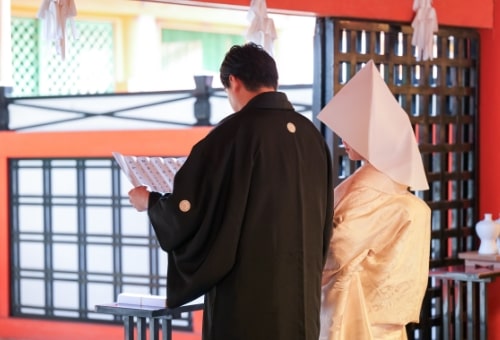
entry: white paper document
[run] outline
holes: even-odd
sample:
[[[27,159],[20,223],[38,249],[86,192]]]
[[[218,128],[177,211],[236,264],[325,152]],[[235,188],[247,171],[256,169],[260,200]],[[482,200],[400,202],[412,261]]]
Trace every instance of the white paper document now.
[[[169,157],[165,158],[161,157],[131,156],[127,156],[117,152],[113,152],[112,154],[123,172],[134,186],[139,186],[143,185],[148,187],[153,191],[165,193],[173,191],[173,183],[174,177],[177,172],[184,163],[187,157],[181,157],[177,158],[173,157]]]
[[[136,305],[143,306],[151,306],[155,307],[166,308],[166,296],[145,294],[130,293],[123,292],[118,294],[117,303]]]

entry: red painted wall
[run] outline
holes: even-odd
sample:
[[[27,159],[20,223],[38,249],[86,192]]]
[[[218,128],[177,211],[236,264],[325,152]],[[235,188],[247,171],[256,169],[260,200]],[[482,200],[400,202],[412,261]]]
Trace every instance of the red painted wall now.
[[[14,339],[89,340],[98,339],[115,340],[124,339],[124,327],[73,322],[59,322],[9,317],[9,262],[8,203],[7,172],[7,159],[14,157],[111,157],[111,152],[118,151],[124,154],[143,155],[184,155],[189,153],[193,145],[207,134],[210,129],[201,127],[188,130],[109,131],[89,132],[28,133],[0,132],[0,193],[0,339]],[[174,332],[174,340],[197,340],[201,338],[202,313],[197,311],[194,315],[194,333]],[[106,303],[113,301],[102,301]]]
[[[500,133],[500,88],[499,84],[500,76],[500,0],[495,0],[493,29],[485,29],[480,31],[480,37],[481,49],[479,114],[479,164],[479,211],[481,216],[485,213],[492,213],[495,219],[500,217],[500,153],[498,149]],[[497,279],[488,285],[488,332],[490,340],[500,339],[500,279]]]
[[[408,22],[412,20],[414,13],[412,8],[413,0],[312,0],[266,0],[269,11],[309,13],[313,15],[375,19]],[[436,0],[432,2],[437,12],[439,23],[443,25],[468,27],[487,28],[492,27],[493,21],[493,4],[495,0]],[[196,3],[211,4],[218,6],[225,5],[248,8],[251,0],[201,0],[197,1],[185,0],[180,0],[175,2],[190,4]],[[167,0],[162,2],[172,2]]]

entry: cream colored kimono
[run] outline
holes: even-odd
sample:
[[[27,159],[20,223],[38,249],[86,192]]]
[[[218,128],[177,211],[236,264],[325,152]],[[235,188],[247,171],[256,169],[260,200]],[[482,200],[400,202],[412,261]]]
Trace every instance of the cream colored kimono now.
[[[426,203],[408,191],[405,186],[397,183],[367,163],[335,188],[334,217],[334,229],[327,261],[323,275],[323,291],[321,317],[321,340],[371,340],[407,339],[405,325],[410,322],[418,322],[420,309],[427,285],[428,279],[431,222],[430,209]]]

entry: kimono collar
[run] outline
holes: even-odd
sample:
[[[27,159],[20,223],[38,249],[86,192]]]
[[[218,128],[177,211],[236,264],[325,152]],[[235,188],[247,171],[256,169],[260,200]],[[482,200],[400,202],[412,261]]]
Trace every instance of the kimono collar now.
[[[257,108],[262,109],[281,109],[292,110],[294,109],[292,105],[289,101],[285,93],[274,91],[260,93],[252,98],[241,110],[253,109]]]
[[[365,164],[355,171],[354,182],[352,185],[357,186],[370,187],[382,192],[390,194],[402,194],[408,192],[408,186],[399,183],[393,180],[386,174],[380,171],[373,166],[369,163],[365,163]]]
[[[393,195],[409,193],[408,187],[393,180],[388,176],[374,167],[374,166],[367,162],[359,168],[351,175],[334,188],[334,208],[343,199],[346,194],[360,188],[371,188],[377,191]]]

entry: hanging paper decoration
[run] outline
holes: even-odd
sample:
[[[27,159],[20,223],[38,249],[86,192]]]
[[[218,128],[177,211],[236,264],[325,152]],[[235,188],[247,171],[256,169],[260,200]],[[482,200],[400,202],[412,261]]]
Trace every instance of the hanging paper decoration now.
[[[42,20],[42,25],[43,37],[48,44],[54,42],[57,54],[64,60],[66,52],[66,26],[67,22],[70,24],[71,32],[74,39],[76,39],[76,30],[73,17],[76,17],[77,12],[74,0],[43,0],[40,8],[37,17]]]
[[[414,0],[413,9],[416,13],[412,23],[413,30],[412,45],[416,47],[416,57],[417,61],[433,60],[433,47],[434,41],[433,37],[434,33],[438,31],[438,24],[436,11],[432,6],[432,0]]]
[[[251,0],[248,16],[248,20],[250,21],[250,26],[247,32],[246,36],[248,40],[262,46],[272,57],[273,53],[273,43],[277,36],[273,20],[267,16],[267,6],[265,0]]]

